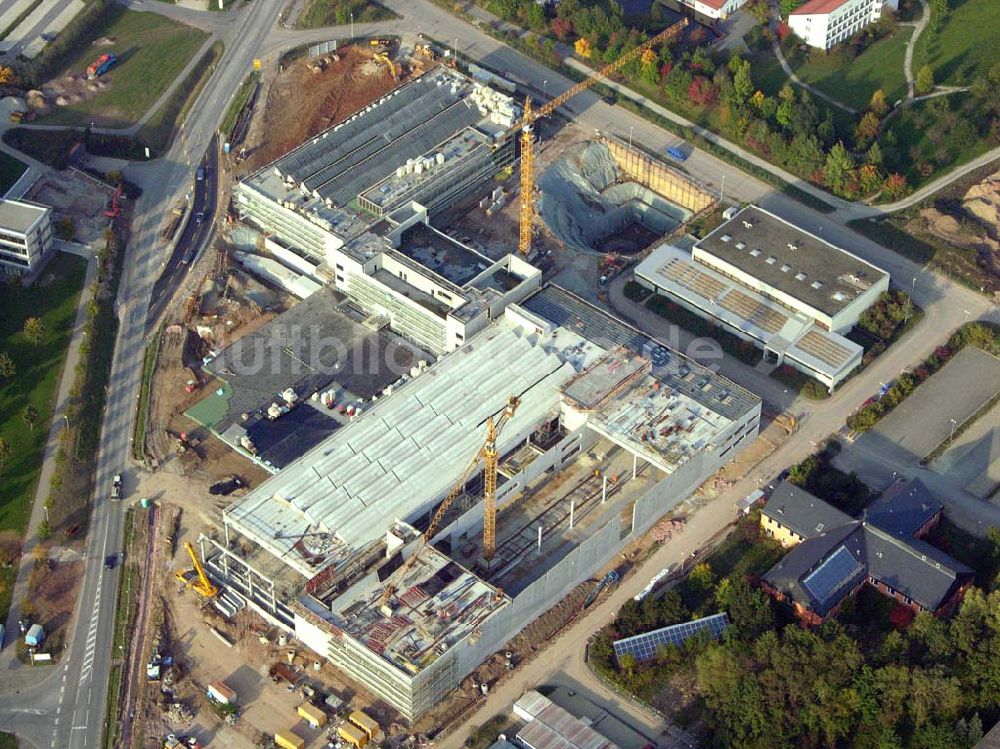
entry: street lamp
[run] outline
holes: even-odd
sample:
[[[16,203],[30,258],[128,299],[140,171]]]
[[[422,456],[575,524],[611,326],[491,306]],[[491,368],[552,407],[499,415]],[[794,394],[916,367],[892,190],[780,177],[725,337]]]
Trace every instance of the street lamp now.
[[[952,442],[954,438],[955,429],[957,425],[957,421],[953,418],[951,418],[951,433],[949,438],[949,442]]]
[[[547,79],[543,80],[542,93],[542,99],[544,100],[546,96]]]
[[[632,139],[634,127],[634,125],[629,127],[629,139],[628,143],[629,149],[630,151],[632,147]]]
[[[351,12],[350,15],[351,37],[352,41],[354,38],[354,25],[353,12]]]
[[[782,401],[782,406],[781,410],[783,413],[786,409],[786,398],[788,390],[787,391],[787,388],[783,390]]]

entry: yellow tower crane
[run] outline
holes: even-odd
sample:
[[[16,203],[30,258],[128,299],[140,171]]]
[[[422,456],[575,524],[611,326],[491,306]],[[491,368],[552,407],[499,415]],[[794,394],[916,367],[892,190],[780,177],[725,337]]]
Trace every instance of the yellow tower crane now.
[[[193,569],[179,570],[175,573],[176,578],[193,588],[203,596],[209,598],[215,597],[219,591],[218,587],[211,582],[204,570],[198,558],[194,547],[190,542],[186,542],[185,547],[194,565]]]
[[[687,26],[688,20],[684,18],[623,55],[544,104],[537,110],[532,110],[530,96],[526,101],[522,120],[507,132],[512,135],[517,129],[521,129],[521,156],[519,230],[519,251],[526,255],[530,250],[532,239],[532,228],[534,217],[533,122],[552,113],[572,98],[615,72],[642,54],[646,50],[669,40],[675,36]]]
[[[495,549],[496,515],[496,490],[499,456],[496,446],[497,439],[502,429],[514,415],[521,401],[518,396],[510,395],[503,411],[496,419],[491,415],[487,420],[487,436],[483,445],[475,454],[459,479],[437,509],[414,551],[394,574],[392,580],[387,580],[380,599],[380,611],[387,616],[392,616],[392,610],[388,605],[391,597],[425,545],[435,534],[441,522],[454,501],[462,492],[466,484],[478,467],[481,458],[484,463],[484,558],[491,559]]]

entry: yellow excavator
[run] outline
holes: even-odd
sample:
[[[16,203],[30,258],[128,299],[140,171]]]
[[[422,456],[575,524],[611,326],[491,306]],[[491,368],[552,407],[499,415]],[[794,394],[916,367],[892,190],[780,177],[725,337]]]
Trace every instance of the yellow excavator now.
[[[219,593],[219,589],[208,577],[197,556],[196,550],[190,542],[186,542],[185,547],[195,567],[176,571],[175,577],[207,598],[213,598]]]

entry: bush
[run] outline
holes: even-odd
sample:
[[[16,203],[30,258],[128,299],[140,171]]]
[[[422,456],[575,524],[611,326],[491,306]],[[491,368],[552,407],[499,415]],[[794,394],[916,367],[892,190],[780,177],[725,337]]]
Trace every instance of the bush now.
[[[653,292],[649,289],[641,285],[632,279],[626,283],[623,288],[623,293],[626,298],[637,303],[644,303]]]

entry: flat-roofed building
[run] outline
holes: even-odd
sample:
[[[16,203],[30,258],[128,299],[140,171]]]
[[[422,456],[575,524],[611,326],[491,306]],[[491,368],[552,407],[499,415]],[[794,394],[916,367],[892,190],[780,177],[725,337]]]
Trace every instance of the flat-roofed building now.
[[[899,0],[809,0],[790,12],[788,18],[788,23],[794,33],[811,46],[826,50],[846,40],[867,26],[881,19],[884,7],[895,10]]]
[[[225,544],[202,539],[208,572],[259,612],[412,720],[429,711],[488,655],[619,554],[622,547],[644,532],[758,435],[760,399],[557,286],[547,286],[507,308],[499,319],[342,427],[223,512]],[[488,565],[482,562],[481,467],[477,465],[426,545],[421,535],[441,501],[450,492],[483,442],[485,420],[501,411],[512,394],[522,402],[498,439],[497,528],[495,552]]]
[[[758,207],[749,205],[689,249],[667,243],[659,246],[635,270],[635,280],[762,349],[770,362],[788,364],[833,388],[861,363],[863,348],[844,336],[889,285],[888,273],[847,251],[834,246]]]
[[[51,223],[51,207],[27,201],[3,199],[0,203],[0,275],[13,276],[22,276],[33,272],[54,250],[54,238]]]

